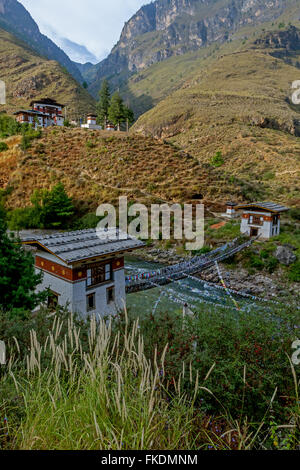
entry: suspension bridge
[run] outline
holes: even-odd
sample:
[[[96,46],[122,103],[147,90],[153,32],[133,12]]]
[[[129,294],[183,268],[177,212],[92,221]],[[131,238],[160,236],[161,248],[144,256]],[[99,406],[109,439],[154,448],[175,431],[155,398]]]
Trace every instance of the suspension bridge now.
[[[242,242],[238,238],[208,253],[194,257],[187,261],[184,261],[155,271],[142,273],[137,275],[132,275],[126,276],[126,291],[128,294],[143,291],[175,282],[185,278],[188,276],[206,271],[217,263],[223,261],[244,250],[250,246],[256,241],[258,237]]]

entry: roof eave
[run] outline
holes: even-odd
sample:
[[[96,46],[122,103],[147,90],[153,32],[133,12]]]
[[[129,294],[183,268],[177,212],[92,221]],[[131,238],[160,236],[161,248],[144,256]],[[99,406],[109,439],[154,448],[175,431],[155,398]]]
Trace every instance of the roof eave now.
[[[71,265],[85,261],[87,261],[90,259],[99,259],[104,258],[111,255],[116,255],[124,253],[129,252],[143,248],[146,245],[143,243],[141,243],[140,246],[134,246],[130,248],[125,248],[121,250],[109,252],[97,255],[90,256],[87,258],[82,258],[71,260],[67,260],[61,257],[53,252],[47,247],[41,243],[36,240],[25,240],[27,241],[22,241],[22,244],[32,246],[37,245],[42,248],[47,252],[66,264]]]
[[[235,208],[236,210],[251,209],[255,210],[258,209],[273,213],[277,213],[290,211],[289,210],[289,208],[283,207],[285,208],[278,209],[274,209],[261,206],[257,205],[240,205]]]

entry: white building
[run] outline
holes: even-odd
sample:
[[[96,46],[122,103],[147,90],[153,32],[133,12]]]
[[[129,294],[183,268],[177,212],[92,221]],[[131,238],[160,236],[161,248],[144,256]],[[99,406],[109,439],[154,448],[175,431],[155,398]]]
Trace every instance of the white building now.
[[[251,237],[259,236],[263,239],[267,239],[280,234],[280,217],[281,213],[288,211],[288,208],[272,202],[264,202],[262,203],[258,203],[242,204],[236,207],[237,210],[243,210],[241,225],[241,233],[249,235]]]
[[[93,130],[102,130],[102,127],[98,125],[96,121],[97,117],[95,114],[90,113],[90,114],[87,115],[87,122],[88,123],[80,125],[82,126],[80,127],[85,128]]]
[[[36,101],[32,101],[29,105],[33,108],[29,110],[20,110],[14,113],[16,116],[16,120],[22,124],[27,123],[31,124],[36,128],[41,127],[45,128],[51,126],[63,126],[64,122],[63,111],[64,105],[57,103],[56,101],[49,98],[45,98]]]
[[[237,217],[236,208],[237,204],[232,202],[227,202],[226,207],[226,213],[222,214],[223,217],[227,217],[228,218],[233,219]]]
[[[43,272],[43,281],[38,287],[38,291],[49,289],[51,293],[47,303],[50,307],[58,305],[68,306],[71,312],[76,312],[83,316],[90,314],[114,314],[119,310],[124,308],[126,299],[125,286],[124,254],[145,246],[142,242],[127,235],[118,233],[118,239],[112,238],[112,231],[97,231],[93,229],[89,230],[34,237],[22,240],[25,245],[34,247],[35,262],[36,272]]]

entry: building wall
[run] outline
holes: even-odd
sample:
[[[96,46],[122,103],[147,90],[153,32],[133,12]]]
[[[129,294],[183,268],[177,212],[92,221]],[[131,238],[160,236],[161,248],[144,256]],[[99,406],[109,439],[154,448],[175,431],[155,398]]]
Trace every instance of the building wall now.
[[[124,260],[121,258],[112,261],[113,275],[113,279],[98,286],[91,287],[87,287],[87,275],[85,266],[73,268],[67,265],[50,253],[39,251],[35,254],[36,260],[36,272],[43,272],[43,281],[38,287],[38,291],[44,290],[48,288],[54,293],[58,295],[58,303],[62,306],[68,306],[71,312],[86,316],[90,314],[108,315],[112,315],[116,314],[118,310],[123,309],[126,301]],[[87,305],[87,296],[91,294],[95,294],[95,310],[88,310]],[[112,287],[115,289],[114,302],[107,303],[107,289]]]
[[[96,124],[92,124],[86,123],[88,124],[83,124],[82,123],[81,128],[85,128],[93,130],[102,130],[102,126],[100,126]]]
[[[251,228],[258,228],[258,235],[260,235],[262,239],[268,239],[280,233],[280,223],[278,217],[278,225],[273,225],[273,215],[270,213],[255,211],[245,211],[242,216],[241,227],[241,233],[246,234],[250,236],[251,232]],[[250,216],[254,216],[263,217],[263,225],[257,225],[254,223],[249,224],[249,220]]]

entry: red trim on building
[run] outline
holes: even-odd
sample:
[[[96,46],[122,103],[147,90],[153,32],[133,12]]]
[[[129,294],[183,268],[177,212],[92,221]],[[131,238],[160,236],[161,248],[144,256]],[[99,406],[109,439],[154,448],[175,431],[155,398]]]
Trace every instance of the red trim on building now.
[[[72,269],[68,267],[65,267],[57,263],[41,257],[36,255],[35,260],[35,266],[38,268],[51,274],[72,282],[82,279],[86,279],[87,273],[85,268],[80,268]]]
[[[87,279],[87,267],[71,268],[63,266],[60,264],[37,255],[35,258],[35,266],[40,269],[48,273],[69,281],[74,282],[83,279]],[[112,259],[104,261],[100,263],[92,263],[88,267],[90,268],[94,266],[103,265],[108,263],[112,263],[112,270],[115,271],[124,268],[124,257],[122,258]]]
[[[113,271],[121,269],[125,268],[124,267],[124,257],[116,259],[115,258],[112,262],[112,267]]]

